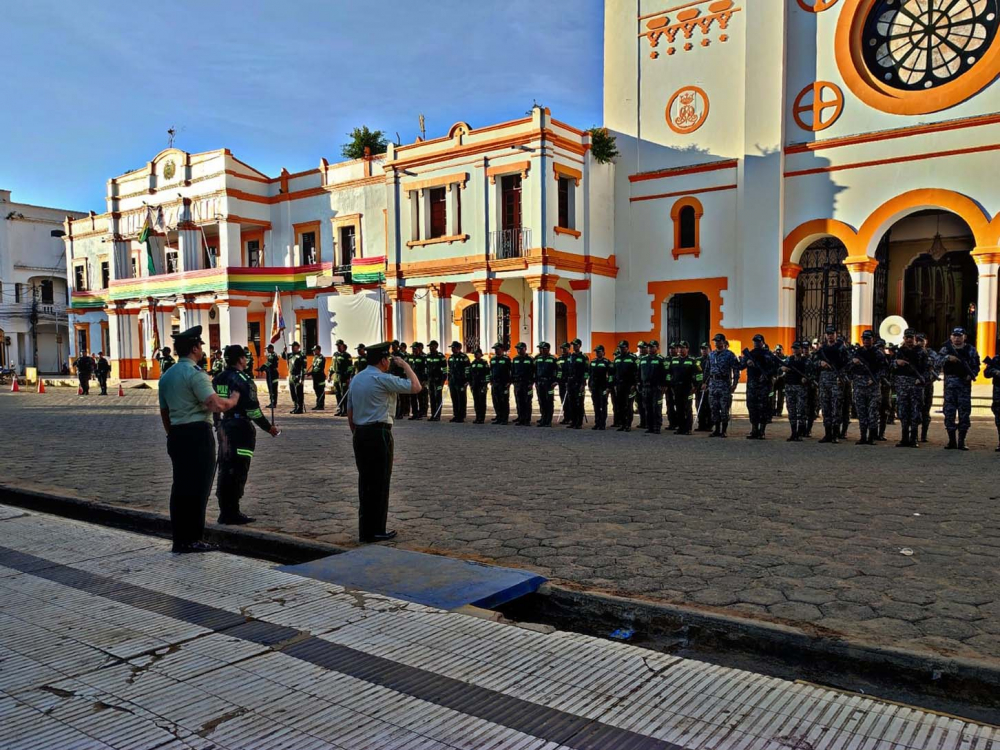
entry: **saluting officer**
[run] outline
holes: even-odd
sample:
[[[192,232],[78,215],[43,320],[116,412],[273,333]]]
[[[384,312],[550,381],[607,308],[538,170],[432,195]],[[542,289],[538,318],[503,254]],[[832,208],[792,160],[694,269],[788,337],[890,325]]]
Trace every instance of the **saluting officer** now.
[[[556,358],[556,383],[557,383],[562,415],[559,424],[567,424],[571,422],[572,406],[566,404],[567,391],[567,387],[565,366],[570,354],[570,345],[567,341],[560,345],[560,356]]]
[[[638,364],[636,356],[629,351],[629,343],[626,339],[619,342],[613,365],[614,371],[613,377],[614,393],[614,419],[618,431],[631,431],[633,416],[633,403],[637,386],[638,370]]]
[[[257,396],[257,389],[253,379],[246,371],[247,359],[243,348],[238,345],[226,346],[224,354],[225,368],[213,378],[213,387],[220,398],[239,397],[235,407],[221,415],[214,415],[219,444],[218,453],[218,479],[216,492],[220,510],[218,523],[229,525],[247,524],[256,520],[242,512],[240,506],[256,444],[256,432],[255,425],[273,437],[278,435],[278,431],[263,414]]]
[[[326,358],[322,355],[321,346],[316,344],[313,349],[313,358],[310,371],[316,400],[316,405],[313,410],[325,410],[326,380]]]
[[[566,383],[566,408],[570,413],[570,428],[575,429],[581,429],[585,415],[585,398],[589,361],[587,357],[582,351],[582,340],[575,339],[571,342],[572,350],[567,357],[563,367],[564,379]]]
[[[288,368],[288,385],[294,408],[290,414],[301,414],[305,413],[304,402],[304,382],[306,371],[306,362],[305,357],[301,352],[301,346],[296,340],[292,345],[291,353],[283,349],[283,355],[287,362]]]
[[[669,369],[667,375],[669,387],[672,393],[677,424],[676,435],[688,435],[692,434],[693,422],[692,404],[695,394],[699,392],[703,378],[700,362],[697,358],[689,356],[689,343],[683,340],[678,343],[678,354],[670,362]]]
[[[433,339],[429,344],[429,352],[426,359],[431,417],[428,421],[440,421],[440,414],[442,409],[443,393],[443,387],[447,377],[447,359],[444,354],[438,351],[439,343]]]
[[[538,346],[539,352],[534,361],[534,373],[535,385],[538,397],[540,410],[540,418],[536,424],[541,427],[551,426],[554,413],[554,396],[557,377],[557,361],[550,353],[550,343],[542,341]]]
[[[608,395],[614,384],[615,368],[613,362],[605,357],[605,348],[599,344],[595,349],[595,358],[589,363],[589,387],[595,415],[595,423],[591,430],[605,430],[606,426],[608,406]]]
[[[487,392],[490,380],[490,363],[484,359],[482,349],[478,347],[474,351],[474,358],[468,368],[470,385],[473,397],[475,417],[473,424],[485,424]]]
[[[454,340],[451,345],[452,354],[448,359],[448,382],[453,411],[453,418],[449,421],[459,423],[464,422],[467,414],[467,393],[466,389],[469,379],[469,370],[470,362],[467,354],[462,351],[462,344]]]
[[[499,342],[493,345],[494,353],[490,365],[491,395],[495,416],[491,424],[508,425],[510,410],[510,389],[512,374],[512,360],[506,353],[503,343]]]
[[[976,349],[966,342],[965,328],[955,327],[951,333],[950,340],[939,352],[944,379],[944,419],[949,438],[948,449],[968,450],[965,440],[970,425],[972,384],[980,372],[980,358]],[[956,444],[956,426],[958,431],[958,439]],[[930,404],[926,404],[925,409],[930,410]]]
[[[344,416],[346,412],[346,403],[345,396],[349,388],[353,370],[353,361],[343,340],[338,339],[335,344],[335,351],[332,356],[332,362],[328,377],[333,384],[337,406],[336,416]]]
[[[639,417],[639,421],[638,430],[647,428],[645,400],[643,396],[641,366],[643,358],[647,357],[649,351],[647,341],[641,340],[637,343],[638,355],[636,359],[637,368],[635,402]]]
[[[666,386],[666,370],[665,361],[658,353],[658,341],[653,340],[647,343],[648,353],[639,358],[639,377],[642,393],[642,400],[645,416],[647,434],[660,434],[662,426],[662,406],[663,392]]]
[[[852,380],[852,390],[855,408],[859,423],[860,435],[857,445],[874,445],[879,423],[879,409],[881,380],[887,367],[883,353],[874,346],[874,334],[870,329],[862,332],[862,346],[854,352],[848,367]]]
[[[518,426],[531,426],[533,391],[535,374],[533,358],[527,354],[527,344],[520,342],[515,346],[517,353],[511,362],[511,376],[514,389],[517,418],[514,424]]]
[[[423,350],[423,342],[414,342],[408,362],[421,384],[421,392],[416,395],[410,395],[411,403],[411,413],[410,420],[419,420],[425,418],[428,413],[428,394],[427,357]]]

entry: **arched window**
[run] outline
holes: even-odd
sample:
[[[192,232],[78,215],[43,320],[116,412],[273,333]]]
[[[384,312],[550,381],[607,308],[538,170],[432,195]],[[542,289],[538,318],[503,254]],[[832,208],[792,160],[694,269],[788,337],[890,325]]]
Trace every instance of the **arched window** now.
[[[672,253],[675,260],[680,256],[690,254],[696,257],[700,256],[700,220],[703,214],[702,204],[695,197],[684,197],[675,202],[671,210],[671,216],[674,226],[674,245]]]

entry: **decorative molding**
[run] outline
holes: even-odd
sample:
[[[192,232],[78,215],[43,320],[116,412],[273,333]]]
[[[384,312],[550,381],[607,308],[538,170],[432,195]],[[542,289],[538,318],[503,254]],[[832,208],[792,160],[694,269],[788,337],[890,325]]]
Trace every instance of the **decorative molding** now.
[[[678,89],[669,99],[665,109],[665,118],[668,125],[675,133],[686,135],[697,131],[704,123],[709,115],[710,107],[710,101],[705,91],[697,86],[689,85]],[[679,105],[675,113],[674,108],[675,103]]]
[[[486,174],[491,184],[495,184],[497,176],[519,173],[522,179],[526,179],[531,166],[531,160],[523,160],[490,167],[486,168]]]
[[[421,247],[435,244],[460,242],[463,243],[469,239],[469,234],[462,234],[460,235],[451,235],[421,240],[412,240],[406,242],[406,246],[410,248],[415,247]]]
[[[685,167],[680,167],[672,168],[650,172],[633,174],[629,176],[629,182],[636,182],[670,178],[690,174],[729,169],[736,169],[738,166],[738,161],[734,159],[730,160],[718,161]]]
[[[555,226],[557,227],[553,227],[553,231],[557,234],[571,236],[575,238],[581,238],[582,232],[577,230],[563,227]]]
[[[410,193],[416,190],[422,190],[437,187],[445,187],[450,190],[454,184],[458,184],[463,190],[469,178],[469,173],[463,171],[402,184],[401,186],[405,192]]]
[[[845,102],[842,90],[834,83],[827,81],[816,81],[801,90],[794,101],[792,113],[796,124],[803,130],[817,132],[824,130],[834,124],[843,112]],[[832,98],[823,97],[824,92],[832,92]],[[823,114],[828,110],[834,110],[827,117]],[[809,122],[803,115],[810,115]]]
[[[700,46],[707,47],[710,43],[709,35],[714,24],[722,32],[717,36],[718,41],[725,43],[730,38],[726,32],[733,15],[741,10],[732,0],[697,0],[658,12],[639,16],[639,21],[646,20],[646,31],[639,33],[638,38],[647,37],[651,48],[650,59],[656,59],[660,56],[657,48],[661,38],[666,38],[669,45],[666,49],[666,55],[675,55],[678,32],[685,41],[681,46],[684,51],[690,51],[695,47],[691,41],[697,32],[701,32]],[[705,16],[697,6],[709,3]]]
[[[678,260],[681,255],[693,255],[700,258],[700,222],[705,210],[700,201],[696,198],[688,196],[680,199],[673,204],[670,215],[674,225],[674,246],[672,252],[674,260]],[[694,211],[694,244],[690,247],[681,247],[681,210],[690,206]]]
[[[589,290],[591,287],[591,280],[589,279],[577,280],[579,279],[570,279],[569,284],[572,290],[576,291],[580,291]]]
[[[556,180],[563,177],[575,180],[575,185],[579,188],[582,176],[582,171],[553,161],[553,166],[554,176]]]
[[[525,276],[525,281],[532,290],[539,290],[555,292],[557,284],[560,278],[558,275],[550,274],[542,274],[538,275]]]
[[[842,262],[849,272],[860,273],[873,273],[879,264],[877,260],[866,255],[854,256],[848,255]]]
[[[471,282],[475,290],[480,294],[494,294],[498,293],[503,281],[502,279],[494,278],[489,278],[485,279],[478,279]]]
[[[782,278],[797,279],[802,270],[802,266],[796,263],[786,262],[781,265],[781,274]]]

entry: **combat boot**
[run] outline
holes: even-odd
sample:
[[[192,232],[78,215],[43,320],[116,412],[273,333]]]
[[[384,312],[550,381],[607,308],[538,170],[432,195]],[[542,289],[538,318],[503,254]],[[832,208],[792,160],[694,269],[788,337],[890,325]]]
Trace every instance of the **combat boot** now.
[[[729,421],[728,419],[723,420],[722,426],[721,437],[726,438],[728,437],[727,432]]]
[[[958,442],[957,449],[964,451],[968,451],[969,449],[966,444],[966,440],[967,430],[960,430],[958,437]]]
[[[814,423],[814,420],[808,420],[806,429],[805,433],[805,437],[811,437]]]
[[[920,442],[924,443],[928,442],[928,435],[929,425],[922,425],[920,432]]]
[[[831,426],[824,424],[824,437],[817,442],[822,443],[829,443],[833,442],[831,435]]]
[[[900,441],[896,443],[896,447],[909,447],[909,426],[903,423],[901,429],[901,437]]]
[[[757,432],[758,428],[756,423],[751,423],[752,428],[750,433],[744,438],[747,439],[753,440],[757,438]]]
[[[861,428],[860,433],[860,440],[856,441],[856,445],[866,445],[870,444],[868,437],[868,430],[865,428]]]
[[[790,437],[786,439],[786,442],[794,442],[798,441],[798,428],[796,424],[792,424],[791,429],[791,433]]]
[[[766,432],[767,422],[764,423],[761,423],[760,428],[758,434],[758,440],[766,440],[765,434]]]
[[[721,422],[715,424],[713,432],[710,435],[710,437],[722,437],[721,426]],[[1000,442],[998,442],[998,451],[1000,451]],[[1000,435],[998,435],[998,440],[1000,440]]]
[[[910,436],[909,447],[915,448],[919,448],[918,436],[919,426],[915,425],[911,427]]]
[[[956,449],[958,448],[956,438],[956,431],[952,429],[953,430],[948,430],[948,435],[949,439],[948,443],[944,448],[949,450]]]

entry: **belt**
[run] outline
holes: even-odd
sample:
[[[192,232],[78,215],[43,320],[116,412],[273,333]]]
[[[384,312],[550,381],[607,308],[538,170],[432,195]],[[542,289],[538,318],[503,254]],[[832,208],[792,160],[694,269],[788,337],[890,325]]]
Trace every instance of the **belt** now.
[[[391,430],[393,426],[389,423],[385,422],[377,422],[375,423],[368,423],[361,425],[355,425],[355,430],[378,429],[386,429]]]

